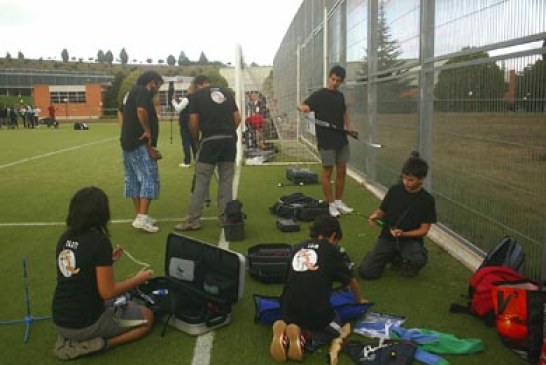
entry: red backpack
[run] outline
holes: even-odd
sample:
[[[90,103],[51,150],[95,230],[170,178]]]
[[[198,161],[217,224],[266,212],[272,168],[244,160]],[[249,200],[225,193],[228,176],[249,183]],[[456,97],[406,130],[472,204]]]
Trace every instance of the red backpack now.
[[[486,266],[475,271],[469,282],[469,303],[465,306],[453,303],[450,308],[450,312],[473,314],[483,319],[488,326],[495,326],[496,317],[494,312],[492,291],[496,282],[522,280],[523,276],[512,268],[503,266]]]

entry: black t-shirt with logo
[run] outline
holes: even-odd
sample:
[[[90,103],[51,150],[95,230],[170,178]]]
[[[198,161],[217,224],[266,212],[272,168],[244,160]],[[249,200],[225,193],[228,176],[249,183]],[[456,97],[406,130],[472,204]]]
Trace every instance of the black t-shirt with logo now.
[[[111,241],[102,233],[93,229],[71,240],[66,233],[61,236],[57,244],[56,252],[57,270],[57,283],[52,304],[52,312],[54,324],[64,327],[77,329],[86,327],[96,322],[105,309],[104,301],[98,291],[96,272],[96,267],[113,265]]]
[[[190,114],[199,114],[199,128],[203,138],[220,135],[235,135],[236,128],[233,115],[238,109],[234,99],[230,92],[222,88],[204,88],[195,92],[192,97],[189,107]]]
[[[304,101],[315,114],[316,119],[327,122],[334,125],[338,130],[344,130],[344,115],[346,111],[346,105],[344,96],[339,90],[331,90],[326,88],[322,88],[312,94]],[[317,125],[315,126],[318,148],[321,149],[338,149],[348,143],[347,136],[344,132],[329,128]]]
[[[282,318],[288,323],[294,323],[305,329],[322,329],[335,318],[335,313],[330,301],[333,283],[337,281],[346,286],[353,276],[337,246],[325,240],[309,240],[297,246],[291,260],[288,275],[281,299]]]

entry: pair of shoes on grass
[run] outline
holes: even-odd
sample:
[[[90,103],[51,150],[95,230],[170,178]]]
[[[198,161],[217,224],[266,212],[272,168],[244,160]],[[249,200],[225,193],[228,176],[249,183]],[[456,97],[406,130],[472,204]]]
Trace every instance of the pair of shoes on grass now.
[[[106,347],[106,339],[99,337],[83,341],[76,341],[67,339],[60,335],[58,335],[53,352],[54,356],[62,360],[69,360],[88,355],[104,350]]]
[[[270,348],[270,355],[278,362],[284,362],[288,359],[298,361],[303,361],[304,345],[304,341],[301,335],[301,330],[297,325],[293,324],[287,325],[283,320],[277,320],[273,325],[273,336]]]
[[[343,214],[348,214],[353,213],[354,209],[345,204],[342,200],[338,200],[333,201],[335,202],[329,203],[329,212],[330,216],[335,217],[337,218]]]
[[[155,233],[159,231],[159,227],[156,226],[157,220],[148,215],[138,214],[134,221],[132,222],[132,226],[137,229],[150,233]]]

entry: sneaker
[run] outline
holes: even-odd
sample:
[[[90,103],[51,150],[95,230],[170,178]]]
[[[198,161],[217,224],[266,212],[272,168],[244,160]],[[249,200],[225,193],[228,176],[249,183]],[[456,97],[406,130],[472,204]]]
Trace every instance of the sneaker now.
[[[105,341],[102,337],[97,337],[92,339],[79,342],[77,341],[69,340],[60,335],[58,335],[53,352],[54,356],[62,360],[68,360],[87,355],[100,351],[105,347]]]
[[[176,231],[185,231],[198,230],[202,227],[199,221],[183,221],[175,226],[174,229]]]
[[[158,220],[154,218],[149,215],[147,217],[147,221],[152,225],[156,225],[157,221]]]
[[[153,224],[147,219],[143,219],[137,218],[132,222],[132,226],[137,229],[143,230],[143,231],[151,233],[155,233],[159,231],[159,227]]]
[[[270,345],[270,353],[274,360],[278,362],[285,362],[287,358],[287,340],[285,332],[286,327],[287,327],[285,322],[281,320],[276,320],[273,325],[273,336],[272,341]]]
[[[286,328],[286,334],[288,338],[289,345],[287,355],[290,360],[301,361],[303,360],[303,343],[301,337],[301,330],[297,325],[293,324],[289,324]]]
[[[335,206],[340,214],[349,214],[353,212],[354,210],[354,209],[346,205],[343,201],[339,200],[336,200],[335,202]]]
[[[337,208],[335,204],[331,203],[329,205],[329,215],[336,218],[340,216],[340,213]]]
[[[180,162],[179,167],[186,168],[192,167],[191,166],[191,164],[181,163]]]

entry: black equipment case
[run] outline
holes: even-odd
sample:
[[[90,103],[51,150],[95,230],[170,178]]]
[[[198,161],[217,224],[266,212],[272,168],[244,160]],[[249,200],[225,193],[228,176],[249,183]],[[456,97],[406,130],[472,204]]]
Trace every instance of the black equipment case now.
[[[266,283],[284,283],[290,259],[293,252],[293,246],[286,243],[262,243],[250,247],[247,252],[247,260],[249,273],[253,278]]]
[[[199,335],[230,323],[232,307],[243,295],[245,278],[245,258],[241,254],[184,236],[174,233],[168,234],[165,257],[165,273],[168,284],[168,313],[167,324],[191,335]]]
[[[302,185],[307,184],[318,184],[318,174],[308,168],[290,166],[286,168],[286,178],[290,181],[296,184]]]

